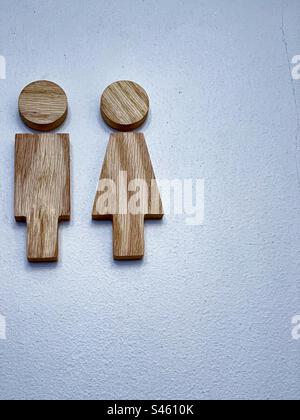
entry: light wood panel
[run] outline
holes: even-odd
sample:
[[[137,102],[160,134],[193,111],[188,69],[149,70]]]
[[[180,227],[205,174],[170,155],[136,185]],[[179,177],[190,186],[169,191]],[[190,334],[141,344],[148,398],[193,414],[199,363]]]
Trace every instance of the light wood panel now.
[[[120,81],[110,85],[104,92],[101,99],[101,113],[104,120],[109,126],[119,131],[125,132],[134,130],[141,126],[145,121],[149,112],[149,99],[147,94],[143,88],[134,82],[128,81]]]
[[[35,130],[42,131],[50,131],[60,126],[66,119],[68,111],[68,103],[66,95],[63,89],[53,82],[47,81],[38,81],[30,84],[24,88],[19,97],[19,109],[20,115],[24,123],[29,127]]]
[[[15,219],[20,222],[27,222],[28,229],[27,252],[29,262],[39,262],[58,261],[58,222],[64,220],[70,220],[70,143],[68,134],[41,134],[37,135],[29,134],[17,134],[15,145]]]
[[[113,220],[114,252],[114,258],[118,260],[131,260],[143,258],[145,250],[144,237],[144,219],[161,219],[164,214],[160,195],[144,135],[140,133],[119,133],[111,135],[94,204],[93,215],[93,220]],[[137,188],[136,179],[142,185],[140,181],[144,180],[145,186],[139,192]],[[104,188],[109,186],[106,180],[113,181],[115,187],[114,191],[110,186],[109,192]],[[128,203],[125,196],[128,191]],[[136,203],[137,198],[137,206],[131,205]]]

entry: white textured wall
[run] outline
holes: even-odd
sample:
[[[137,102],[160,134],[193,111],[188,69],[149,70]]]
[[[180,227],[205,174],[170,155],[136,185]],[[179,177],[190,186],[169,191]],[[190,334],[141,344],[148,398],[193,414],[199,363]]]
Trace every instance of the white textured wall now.
[[[109,0],[0,0],[0,52],[7,60],[7,80],[0,80],[0,311],[7,319],[7,341],[0,341],[0,398],[300,398],[300,343],[291,339],[291,318],[300,312],[300,203],[300,183],[297,168],[300,164],[299,125],[300,81],[291,81],[289,62],[300,50],[300,6],[298,0]],[[110,223],[92,223],[90,215],[98,177],[108,140],[109,131],[100,120],[98,106],[99,95],[110,82],[123,78],[135,80],[145,87],[151,98],[152,114],[144,129],[157,175],[161,178],[206,178],[206,217],[204,227],[187,227],[182,218],[168,218],[162,223],[149,223],[146,228],[147,256],[143,263],[113,263],[111,250],[112,232]],[[25,256],[26,226],[15,224],[13,217],[13,153],[15,133],[28,131],[19,120],[17,106],[18,93],[28,82],[43,78],[59,82],[68,93],[71,113],[62,130],[71,134],[73,183],[73,221],[60,227],[61,259],[58,265],[28,265]]]

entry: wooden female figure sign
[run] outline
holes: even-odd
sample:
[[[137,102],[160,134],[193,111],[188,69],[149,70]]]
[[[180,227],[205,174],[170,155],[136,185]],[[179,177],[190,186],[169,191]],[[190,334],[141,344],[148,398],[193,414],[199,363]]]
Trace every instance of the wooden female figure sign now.
[[[119,133],[111,134],[93,208],[93,220],[113,220],[113,237],[114,259],[119,260],[133,260],[142,259],[145,251],[144,238],[144,219],[160,219],[164,216],[161,199],[158,188],[144,135],[133,131],[138,128],[146,121],[149,111],[149,97],[142,87],[133,82],[121,81],[112,84],[104,92],[101,99],[101,114],[106,123],[111,127],[119,131]]]
[[[27,254],[29,262],[55,262],[58,258],[58,222],[64,220],[70,220],[70,146],[68,134],[58,134],[45,133],[41,134],[17,134],[15,144],[15,217],[17,221],[27,222],[28,231],[27,248]],[[68,102],[65,92],[56,84],[46,81],[38,81],[26,86],[20,94],[19,103],[19,112],[24,123],[32,129],[44,132],[53,130],[61,125],[65,121],[68,111]]]

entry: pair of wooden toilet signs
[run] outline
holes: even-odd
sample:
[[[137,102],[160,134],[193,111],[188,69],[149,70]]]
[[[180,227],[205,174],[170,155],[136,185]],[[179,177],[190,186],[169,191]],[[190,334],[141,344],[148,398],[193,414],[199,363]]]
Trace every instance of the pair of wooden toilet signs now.
[[[53,262],[58,260],[58,225],[60,221],[69,221],[71,216],[70,179],[70,140],[68,134],[48,133],[62,125],[68,115],[68,101],[65,92],[57,84],[47,81],[39,81],[30,84],[21,92],[19,100],[19,112],[24,123],[32,129],[44,133],[36,134],[17,134],[15,146],[15,217],[17,221],[26,222],[28,231],[27,254],[29,262]],[[149,113],[149,99],[145,90],[135,83],[127,81],[120,81],[109,86],[104,92],[101,99],[101,114],[106,123],[119,132],[111,135],[103,166],[95,199],[92,216],[96,220],[113,220],[113,240],[114,258],[118,260],[132,260],[144,258],[144,219],[161,219],[163,215],[162,204],[144,135],[133,131],[144,123]],[[130,194],[138,194],[133,206],[129,204],[128,198]]]

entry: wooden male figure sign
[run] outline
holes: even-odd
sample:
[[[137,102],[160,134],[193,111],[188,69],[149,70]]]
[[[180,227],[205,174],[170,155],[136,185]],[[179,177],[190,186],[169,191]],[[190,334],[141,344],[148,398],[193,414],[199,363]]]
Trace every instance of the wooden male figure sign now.
[[[120,81],[109,86],[102,95],[101,102],[101,114],[107,124],[120,132],[111,135],[104,163],[94,204],[93,215],[93,220],[113,220],[113,237],[114,259],[119,260],[135,260],[143,258],[145,250],[144,239],[144,219],[161,219],[164,214],[160,195],[144,135],[132,131],[144,124],[149,112],[149,99],[144,89],[135,83],[127,81]]]
[[[41,134],[17,134],[15,144],[15,217],[17,221],[27,222],[28,233],[27,246],[27,254],[29,262],[55,262],[58,258],[58,223],[63,220],[70,220],[70,146],[68,134],[58,134],[45,133]],[[65,92],[56,84],[46,81],[37,81],[24,88],[19,99],[19,112],[24,123],[32,129],[45,132],[56,129],[65,121],[68,111],[68,102]]]

